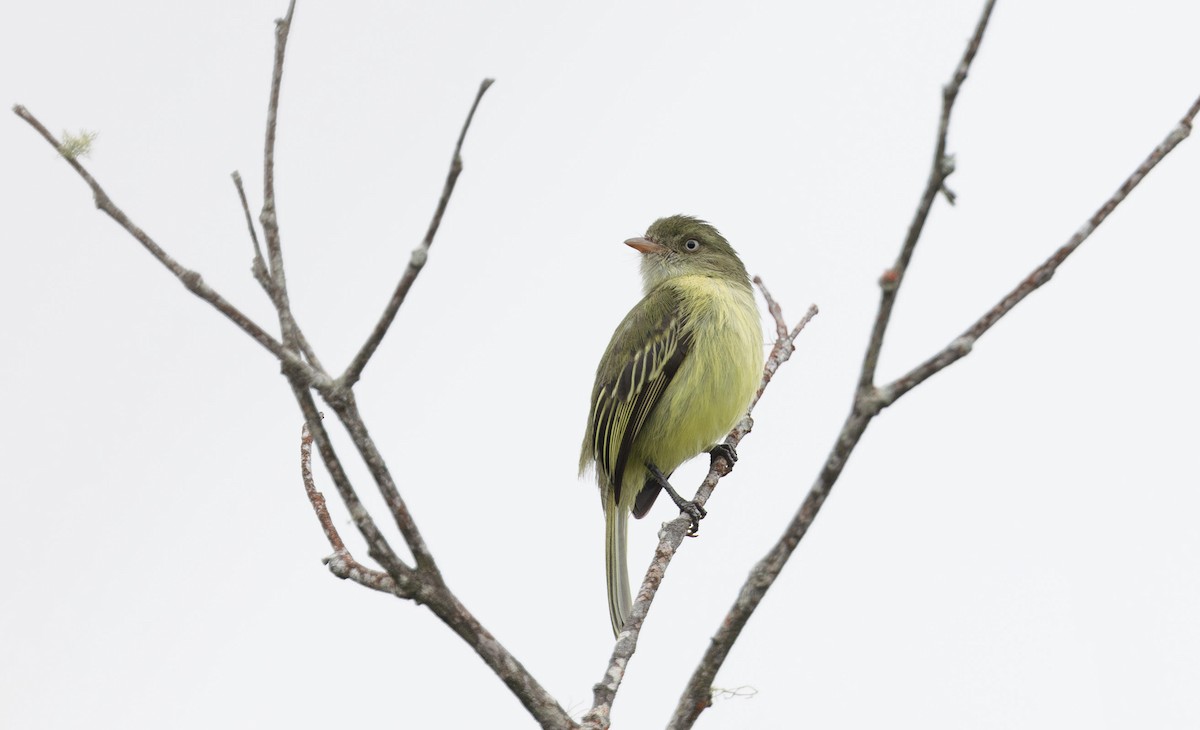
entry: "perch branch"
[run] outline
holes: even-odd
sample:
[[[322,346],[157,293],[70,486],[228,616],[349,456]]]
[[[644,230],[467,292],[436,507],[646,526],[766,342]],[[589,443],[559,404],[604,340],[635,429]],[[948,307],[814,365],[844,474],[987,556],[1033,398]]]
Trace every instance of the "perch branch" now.
[[[663,525],[654,557],[633,602],[629,618],[619,635],[605,672],[604,679],[593,687],[593,707],[584,718],[583,727],[600,729],[609,727],[611,708],[629,661],[635,651],[641,628],[670,562],[691,527],[690,517],[681,516]],[[762,380],[745,416],[726,438],[724,443],[736,447],[753,427],[751,412],[780,366],[794,353],[794,340],[819,310],[813,304],[797,325],[789,332],[780,307],[758,277],[753,280],[760,287],[776,326],[777,337],[771,352],[766,360]],[[731,466],[722,458],[714,459],[694,498],[695,503],[704,506],[721,477],[729,473]]]

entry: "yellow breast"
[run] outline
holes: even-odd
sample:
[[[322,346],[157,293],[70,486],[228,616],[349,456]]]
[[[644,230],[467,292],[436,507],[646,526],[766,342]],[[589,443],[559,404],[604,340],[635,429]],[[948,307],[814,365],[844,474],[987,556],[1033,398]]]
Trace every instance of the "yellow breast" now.
[[[668,474],[681,463],[716,444],[740,420],[760,382],[763,364],[763,342],[759,314],[751,292],[743,287],[704,275],[674,278],[669,284],[679,290],[685,311],[686,332],[692,341],[690,351],[647,424],[645,445],[659,467]]]

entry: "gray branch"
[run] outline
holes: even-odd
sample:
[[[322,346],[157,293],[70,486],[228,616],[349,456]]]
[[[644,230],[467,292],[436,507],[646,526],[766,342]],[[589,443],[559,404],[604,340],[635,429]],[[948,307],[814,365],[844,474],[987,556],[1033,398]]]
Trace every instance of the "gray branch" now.
[[[345,388],[354,385],[360,377],[363,370],[385,336],[414,282],[427,261],[429,251],[438,230],[458,178],[462,170],[461,148],[480,102],[487,89],[494,83],[494,79],[484,79],[479,88],[456,143],[449,171],[439,200],[425,236],[420,246],[413,250],[407,267],[375,327],[339,380]]]
[[[896,262],[880,279],[881,301],[869,339],[851,409],[836,440],[807,495],[781,537],[751,571],[682,694],[668,728],[678,730],[691,727],[710,704],[713,680],[749,619],[816,518],[863,433],[876,415],[921,383],[968,354],[976,341],[1023,299],[1050,280],[1056,270],[1167,154],[1190,134],[1195,117],[1200,110],[1200,98],[1193,103],[1179,123],[1069,241],[1019,283],[1009,294],[942,350],[892,383],[879,388],[874,385],[875,371],[895,299],[937,193],[942,192],[952,204],[953,197],[945,188],[945,181],[954,167],[945,150],[952,107],[981,43],[995,0],[988,1],[952,78],[943,91],[943,102],[932,168],[924,191]]]
[[[199,274],[180,265],[118,208],[78,160],[29,111],[18,105],[13,111],[43,136],[91,187],[97,206],[120,224],[192,292],[222,313],[279,359],[284,374],[305,419],[301,448],[301,475],[310,502],[334,553],[324,560],[332,575],[427,606],[437,617],[468,643],[544,728],[578,727],[556,701],[465,607],[446,584],[358,410],[351,389],[394,318],[424,261],[448,204],[462,166],[461,149],[473,115],[491,80],[483,81],[456,144],[449,175],[425,239],[411,261],[375,329],[342,377],[334,381],[326,372],[295,319],[288,296],[274,186],[275,138],[286,46],[296,6],[292,0],[285,18],[276,21],[276,43],[264,149],[264,200],[260,220],[266,244],[266,257],[261,251],[239,174],[233,175],[254,247],[253,274],[270,298],[278,316],[282,338],[276,339],[204,283]],[[311,391],[316,390],[349,433],[354,445],[370,472],[415,560],[410,566],[394,550],[358,496],[329,437]],[[323,496],[316,488],[311,469],[311,446],[315,443],[339,494],[368,549],[368,554],[383,570],[375,570],[355,560],[334,527]]]

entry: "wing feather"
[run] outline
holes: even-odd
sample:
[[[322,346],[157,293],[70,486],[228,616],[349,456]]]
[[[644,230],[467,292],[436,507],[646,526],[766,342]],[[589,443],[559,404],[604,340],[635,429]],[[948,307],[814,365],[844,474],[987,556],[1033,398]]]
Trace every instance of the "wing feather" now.
[[[591,433],[593,454],[599,469],[606,482],[612,486],[614,499],[619,503],[622,480],[636,439],[690,350],[690,337],[685,332],[679,309],[673,301],[657,302],[660,316],[651,326],[649,339],[634,340],[640,324],[636,315],[647,313],[635,310],[615,335],[605,358],[619,358],[619,363],[602,363],[600,371],[612,373],[619,366],[614,376],[603,382],[597,382]]]

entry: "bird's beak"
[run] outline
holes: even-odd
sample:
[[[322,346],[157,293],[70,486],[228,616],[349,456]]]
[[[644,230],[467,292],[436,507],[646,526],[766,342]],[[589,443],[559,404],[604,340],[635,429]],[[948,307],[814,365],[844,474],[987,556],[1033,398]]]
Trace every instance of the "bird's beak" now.
[[[659,254],[667,252],[667,248],[644,237],[636,237],[624,241],[625,244],[644,254]]]

